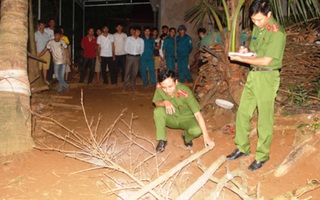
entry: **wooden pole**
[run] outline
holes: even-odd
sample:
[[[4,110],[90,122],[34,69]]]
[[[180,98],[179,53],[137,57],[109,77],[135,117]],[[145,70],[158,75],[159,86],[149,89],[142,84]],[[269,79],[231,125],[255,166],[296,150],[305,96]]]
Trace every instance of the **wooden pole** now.
[[[275,177],[279,177],[283,176],[288,173],[290,169],[291,169],[299,162],[300,162],[315,151],[316,151],[316,148],[313,146],[306,143],[302,143],[302,144],[298,146],[292,151],[291,151],[285,159],[280,165],[274,173],[274,174]]]
[[[132,195],[129,199],[130,200],[136,200],[138,199],[145,194],[150,191],[155,187],[169,178],[188,164],[206,153],[211,150],[210,147],[207,147],[205,148],[199,152],[196,153],[192,155],[178,164],[167,172],[162,175],[152,182],[145,186],[141,189]]]
[[[226,156],[224,155],[222,155],[213,163],[211,165],[204,173],[203,175],[199,177],[196,181],[185,190],[176,200],[187,200],[189,199],[204,185],[219,168],[226,160]]]

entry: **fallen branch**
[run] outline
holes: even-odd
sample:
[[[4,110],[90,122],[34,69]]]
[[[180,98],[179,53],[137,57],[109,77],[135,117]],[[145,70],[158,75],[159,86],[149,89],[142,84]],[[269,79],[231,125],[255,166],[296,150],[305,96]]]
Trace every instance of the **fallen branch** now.
[[[247,190],[237,182],[234,180],[230,180],[231,183],[229,183],[229,182],[224,185],[224,187],[230,190],[241,197],[241,198],[245,199],[250,198],[242,191]],[[221,180],[213,176],[208,179],[214,183],[217,183],[217,185],[220,181]],[[204,173],[206,170],[203,166],[198,164],[198,166]]]
[[[305,142],[296,147],[293,151],[291,151],[285,159],[280,165],[274,173],[275,178],[276,177],[280,177],[285,175],[296,163],[300,162],[303,158],[307,158],[307,156],[313,153],[316,149],[315,147],[310,145]]]
[[[226,174],[226,175],[223,176],[218,183],[215,190],[212,192],[211,193],[207,199],[208,200],[217,200],[220,195],[221,190],[225,187],[226,187],[227,183],[235,177],[242,177],[243,187],[236,190],[236,194],[242,198],[244,200],[248,200],[252,199],[243,191],[247,189],[247,181],[245,173],[241,170],[238,169]]]
[[[176,200],[184,200],[189,199],[203,186],[223,163],[225,163],[226,159],[226,155],[222,155],[213,163],[211,165],[205,173],[201,176],[180,195]]]
[[[281,195],[274,198],[271,199],[273,200],[280,200],[295,199],[299,198],[301,196],[306,193],[317,189],[320,188],[320,180],[310,180],[312,181],[308,181],[306,185],[299,188],[285,193]]]
[[[207,147],[205,148],[199,152],[196,153],[192,155],[172,168],[167,172],[162,175],[155,180],[144,187],[140,190],[133,194],[129,199],[130,200],[136,200],[148,192],[149,192],[155,187],[166,180],[172,176],[178,171],[179,171],[188,164],[211,150],[209,147]]]
[[[97,164],[104,167],[124,174],[130,178],[141,187],[144,187],[144,183],[127,170],[118,164],[113,161],[107,154],[105,150],[107,143],[102,142],[105,141],[107,142],[110,135],[113,130],[116,123],[120,120],[123,115],[123,111],[120,115],[112,125],[108,129],[102,136],[101,145],[97,141],[97,134],[92,132],[93,120],[90,124],[88,121],[83,103],[83,96],[81,96],[81,108],[83,112],[86,124],[89,131],[89,136],[87,138],[71,130],[57,121],[53,119],[48,117],[42,116],[38,113],[32,112],[32,114],[38,117],[43,119],[47,119],[55,123],[64,129],[68,131],[68,135],[64,136],[55,133],[42,127],[42,129],[46,132],[67,143],[75,147],[81,151],[74,151],[70,152],[62,150],[58,148],[50,148],[42,149],[44,148],[34,147],[42,150],[48,150],[60,152],[69,157],[71,157],[81,161],[96,165]],[[158,199],[162,199],[155,191],[151,190],[150,192],[154,197]],[[130,131],[132,131],[132,122],[130,125]]]

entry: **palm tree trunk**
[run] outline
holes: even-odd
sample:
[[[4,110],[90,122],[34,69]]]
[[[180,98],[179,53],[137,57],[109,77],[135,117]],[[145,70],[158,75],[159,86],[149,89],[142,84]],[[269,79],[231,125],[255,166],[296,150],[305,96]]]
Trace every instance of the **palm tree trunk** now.
[[[27,22],[28,0],[2,0],[1,3],[0,39],[2,43],[0,46],[0,118],[0,155],[6,155],[20,152],[24,152],[32,148],[33,142],[31,135],[30,93],[30,87],[27,72],[27,41],[28,35],[27,28],[28,24]]]

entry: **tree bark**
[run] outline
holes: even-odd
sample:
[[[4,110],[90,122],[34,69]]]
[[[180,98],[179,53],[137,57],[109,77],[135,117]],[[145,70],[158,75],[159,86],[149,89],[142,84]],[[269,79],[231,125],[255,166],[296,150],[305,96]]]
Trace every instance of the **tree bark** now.
[[[0,126],[0,155],[8,155],[14,153],[24,152],[29,150],[32,148],[33,142],[31,135],[30,93],[30,87],[27,72],[27,40],[28,36],[27,27],[28,25],[27,20],[28,0],[2,0],[1,3],[0,39],[2,43],[0,46],[0,118],[1,121]]]

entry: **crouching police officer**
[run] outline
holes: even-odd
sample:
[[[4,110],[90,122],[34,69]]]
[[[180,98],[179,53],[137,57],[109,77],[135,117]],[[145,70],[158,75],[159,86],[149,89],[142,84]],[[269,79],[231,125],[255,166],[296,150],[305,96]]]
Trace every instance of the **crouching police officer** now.
[[[153,102],[156,106],[154,110],[154,119],[156,130],[156,135],[158,142],[156,149],[157,153],[163,152],[167,143],[166,132],[166,127],[184,130],[182,134],[185,146],[190,147],[193,145],[192,140],[198,137],[203,133],[204,142],[205,146],[210,146],[208,147],[213,148],[215,144],[213,140],[209,137],[204,119],[200,111],[200,106],[188,86],[185,85],[178,82],[175,73],[172,71],[166,69],[161,71],[158,78],[159,82],[153,98]]]

